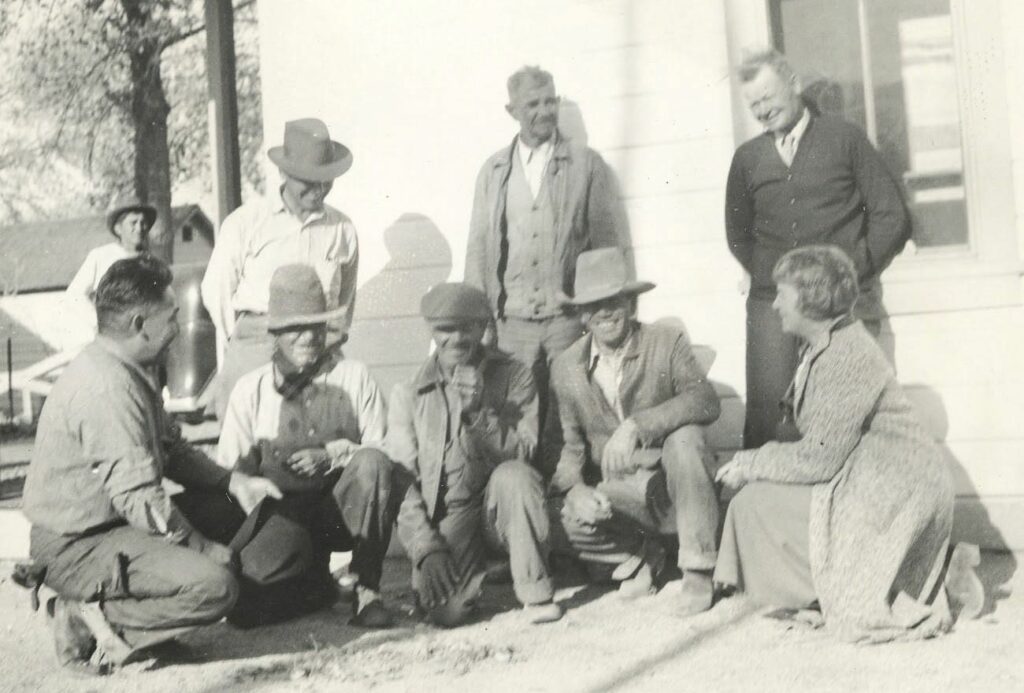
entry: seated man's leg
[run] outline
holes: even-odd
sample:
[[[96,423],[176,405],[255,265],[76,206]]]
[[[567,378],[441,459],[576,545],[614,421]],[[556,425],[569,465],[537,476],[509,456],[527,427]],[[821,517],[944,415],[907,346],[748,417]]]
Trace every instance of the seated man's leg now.
[[[484,507],[479,497],[468,502],[448,503],[444,517],[436,525],[444,540],[457,574],[457,591],[444,606],[432,608],[427,614],[428,620],[438,625],[453,627],[461,624],[471,616],[484,576],[486,551],[483,522]],[[421,587],[419,566],[413,564],[412,569],[412,586],[418,596]]]
[[[386,627],[393,621],[380,602],[379,591],[384,559],[390,542],[400,494],[396,492],[394,466],[390,459],[379,450],[367,448],[355,453],[330,492],[330,506],[322,514],[320,519],[325,547],[315,546],[316,551],[326,550],[328,557],[330,550],[353,550],[351,571],[357,575],[355,611],[355,624],[373,627]],[[314,542],[319,538],[315,532]]]
[[[106,532],[84,537],[58,545],[53,536],[37,530],[33,531],[33,557],[47,565],[46,583],[64,599],[74,602],[98,602],[101,612],[114,631],[133,649],[143,648],[174,637],[195,627],[217,621],[231,609],[238,596],[238,585],[231,571],[196,551],[169,543],[163,538],[143,532],[129,526],[121,526]],[[40,544],[49,544],[53,551]]]
[[[544,497],[542,477],[538,471],[524,462],[516,460],[502,463],[492,473],[485,491],[485,527],[490,538],[509,553],[514,589],[518,600],[526,605],[539,604],[552,601],[554,591],[548,563],[550,528]]]
[[[714,569],[717,556],[716,541],[720,510],[713,474],[714,456],[707,445],[703,426],[689,425],[680,428],[666,438],[662,451],[662,464],[665,471],[668,494],[674,513],[675,527],[679,537],[679,566],[681,570],[710,571]]]
[[[695,614],[710,609],[713,599],[712,573],[717,559],[716,539],[719,517],[719,504],[713,477],[714,458],[706,443],[703,426],[689,425],[679,428],[667,437],[662,450],[662,464],[665,470],[668,494],[674,509],[675,523],[679,540],[679,566],[683,572],[681,588],[682,601],[680,607],[685,614]]]

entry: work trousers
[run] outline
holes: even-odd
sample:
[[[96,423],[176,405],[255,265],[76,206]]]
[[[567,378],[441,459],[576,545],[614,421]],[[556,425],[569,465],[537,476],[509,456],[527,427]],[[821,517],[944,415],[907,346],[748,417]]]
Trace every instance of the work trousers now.
[[[248,313],[239,313],[234,329],[225,348],[223,360],[217,378],[217,388],[215,394],[215,408],[218,421],[223,421],[231,393],[239,378],[251,371],[269,362],[272,356],[274,345],[273,338],[267,331],[267,315]]]
[[[553,501],[553,511],[559,514],[571,551],[580,558],[589,562],[617,565],[634,556],[642,556],[644,541],[659,541],[662,534],[678,533],[679,543],[678,564],[681,570],[713,570],[717,558],[716,543],[720,509],[713,477],[714,457],[707,445],[703,426],[687,425],[675,431],[667,437],[661,450],[660,464],[656,468],[640,469],[621,477],[601,481],[596,488],[608,497],[613,512],[610,519],[591,525],[564,511],[561,499]]]
[[[794,336],[783,332],[778,314],[772,307],[773,299],[747,298],[746,371],[746,415],[744,427],[744,448],[749,449],[757,448],[769,441],[776,439],[776,429],[781,417],[780,404],[794,376],[799,360],[799,340]],[[864,319],[862,324],[877,340],[881,330],[881,321],[877,319]]]
[[[515,594],[521,603],[534,604],[551,600],[554,592],[548,562],[550,523],[545,507],[543,482],[539,471],[522,461],[508,461],[501,464],[492,472],[483,494],[466,502],[446,506],[446,512],[436,526],[446,543],[459,572],[460,584],[465,584],[472,575],[483,570],[488,547],[508,554]],[[419,567],[414,565],[412,578],[414,589],[419,587]],[[401,536],[403,543],[410,547],[412,538]]]
[[[103,613],[112,626],[131,647],[137,649],[167,640],[198,626],[215,622],[231,611],[239,597],[239,583],[233,570],[217,563],[193,549],[169,543],[165,538],[122,524],[83,535],[57,535],[33,526],[31,537],[32,560],[46,567],[45,583],[64,598],[79,601],[100,601]],[[308,567],[308,538],[300,527],[277,523],[274,531],[278,550],[271,552],[240,551],[240,570],[243,580],[271,581],[290,578]],[[174,497],[180,510],[204,537],[228,545],[247,517],[226,493],[196,489]]]
[[[531,369],[538,395],[539,413],[538,449],[536,455],[537,466],[548,479],[552,476],[560,456],[563,440],[555,392],[550,386],[551,366],[555,358],[583,335],[583,329],[577,317],[570,315],[562,315],[540,320],[529,320],[512,317],[506,317],[497,321],[498,348],[509,353]]]
[[[379,589],[383,563],[390,540],[400,498],[394,492],[394,465],[384,453],[372,448],[364,448],[355,453],[345,468],[329,475],[325,487],[320,491],[286,493],[283,499],[274,501],[272,512],[295,522],[307,530],[312,543],[314,577],[329,579],[328,573],[330,553],[334,551],[353,551],[350,570],[358,575],[359,584],[375,590]],[[254,541],[261,539],[258,533]]]

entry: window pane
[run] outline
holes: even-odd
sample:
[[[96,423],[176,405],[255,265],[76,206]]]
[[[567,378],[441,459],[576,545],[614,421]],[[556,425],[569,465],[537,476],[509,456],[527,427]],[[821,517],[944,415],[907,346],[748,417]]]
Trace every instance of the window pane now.
[[[773,21],[777,43],[805,79],[805,95],[824,112],[839,114],[864,128],[876,144],[884,160],[903,183],[914,220],[914,239],[919,248],[967,244],[967,229],[960,124],[949,0],[774,0]]]

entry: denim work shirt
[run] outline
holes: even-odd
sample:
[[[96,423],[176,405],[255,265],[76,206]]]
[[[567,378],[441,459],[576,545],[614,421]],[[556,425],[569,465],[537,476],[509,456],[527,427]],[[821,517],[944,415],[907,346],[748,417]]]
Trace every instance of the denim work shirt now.
[[[24,492],[24,513],[33,525],[62,536],[80,534],[108,525],[130,521],[118,509],[132,506],[124,500],[136,493],[162,501],[164,476],[184,486],[226,487],[230,473],[222,469],[182,439],[180,431],[165,412],[157,387],[148,373],[121,353],[116,344],[100,336],[72,361],[55,384],[42,410]]]

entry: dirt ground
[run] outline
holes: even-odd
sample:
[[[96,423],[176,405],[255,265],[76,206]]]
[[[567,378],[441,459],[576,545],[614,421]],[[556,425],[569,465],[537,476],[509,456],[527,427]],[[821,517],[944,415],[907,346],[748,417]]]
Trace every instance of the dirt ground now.
[[[609,691],[685,690],[734,691],[1024,691],[1024,571],[1016,570],[1020,555],[984,554],[982,574],[990,598],[981,619],[959,624],[952,633],[933,641],[879,646],[855,646],[838,643],[822,632],[766,618],[741,598],[724,599],[707,613],[684,620],[673,613],[679,582],[670,582],[657,596],[626,604],[605,589],[565,584],[556,596],[568,609],[563,621],[543,626],[527,626],[515,609],[509,585],[490,586],[477,622],[449,632],[424,626],[404,617],[400,628],[371,632],[346,626],[349,606],[341,602],[332,609],[294,622],[253,631],[240,631],[222,623],[195,631],[183,639],[186,646],[159,659],[134,664],[104,679],[74,677],[57,667],[44,617],[30,611],[28,594],[9,581],[10,562],[0,563],[0,614],[0,691],[218,692],[223,691]],[[384,587],[388,603],[398,613],[411,607],[407,562],[389,558]]]

